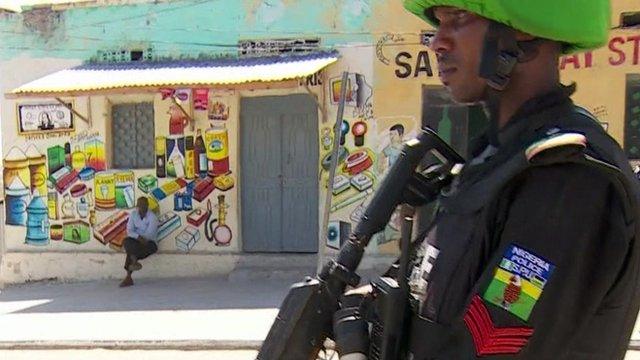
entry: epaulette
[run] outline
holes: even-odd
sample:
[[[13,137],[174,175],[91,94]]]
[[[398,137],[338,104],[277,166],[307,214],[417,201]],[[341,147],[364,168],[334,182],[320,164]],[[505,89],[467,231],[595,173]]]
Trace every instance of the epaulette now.
[[[587,139],[583,134],[575,132],[560,132],[550,133],[548,132],[546,136],[532,143],[525,151],[526,160],[530,163],[547,162],[557,160],[583,151],[587,145]]]

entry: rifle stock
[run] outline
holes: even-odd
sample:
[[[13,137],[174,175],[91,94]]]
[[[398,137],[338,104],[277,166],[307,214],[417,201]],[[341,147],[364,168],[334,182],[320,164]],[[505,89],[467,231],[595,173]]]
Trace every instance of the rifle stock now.
[[[420,190],[429,194],[429,198],[434,198],[440,190],[451,179],[439,178],[427,178],[415,171],[426,153],[433,150],[437,156],[452,164],[462,163],[463,159],[430,129],[425,127],[418,137],[407,142],[398,158],[374,195],[360,222],[351,236],[341,249],[336,260],[330,260],[315,278],[308,277],[302,282],[294,284],[281,305],[280,310],[259,352],[257,360],[314,360],[322,349],[325,339],[332,337],[332,317],[339,306],[338,299],[343,293],[347,285],[356,286],[360,281],[355,272],[372,235],[384,229],[396,207],[406,198],[407,186],[410,180],[416,176],[423,178],[419,183],[426,185]]]

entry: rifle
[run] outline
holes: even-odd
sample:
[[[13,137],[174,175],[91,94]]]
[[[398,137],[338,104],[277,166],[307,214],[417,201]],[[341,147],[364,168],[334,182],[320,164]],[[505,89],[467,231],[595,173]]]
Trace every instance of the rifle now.
[[[332,319],[335,312],[339,307],[339,298],[344,292],[347,285],[354,287],[359,284],[360,278],[355,272],[362,258],[365,249],[374,234],[384,229],[396,207],[401,203],[424,204],[434,200],[442,188],[451,182],[453,168],[465,161],[429,128],[423,128],[418,137],[406,142],[400,155],[374,195],[361,220],[347,242],[342,247],[336,260],[330,260],[314,278],[308,276],[301,282],[293,284],[283,302],[279,312],[257,356],[257,360],[316,360],[318,353],[323,349],[325,339],[332,337]],[[415,172],[421,161],[429,151],[442,163],[440,167],[429,167],[431,171]],[[396,343],[391,351],[398,351]],[[400,272],[398,276],[407,276]]]

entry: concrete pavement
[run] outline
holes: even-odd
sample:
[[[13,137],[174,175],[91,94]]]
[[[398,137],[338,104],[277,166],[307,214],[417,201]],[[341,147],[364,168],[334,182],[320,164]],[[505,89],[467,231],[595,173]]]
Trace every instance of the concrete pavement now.
[[[10,350],[0,350],[0,359],[7,360],[117,360],[174,360],[178,359],[183,360],[254,360],[257,354],[257,351],[178,351],[174,350],[152,351],[129,350],[131,351],[114,350],[95,349],[91,350]]]
[[[135,286],[123,289],[118,287],[118,281],[105,281],[65,284],[38,283],[6,288],[0,292],[0,348],[72,348],[95,347],[118,348],[231,349],[256,349],[265,337],[289,286],[299,279],[291,277],[231,280],[224,278],[202,279],[138,279]]]
[[[132,288],[119,288],[117,280],[76,283],[34,283],[0,289],[0,359],[12,359],[144,359],[252,359],[269,329],[281,303],[291,284],[302,279],[304,274],[280,274],[276,276],[247,272],[233,274],[228,278],[139,279]],[[640,360],[640,352],[629,352],[627,360]]]

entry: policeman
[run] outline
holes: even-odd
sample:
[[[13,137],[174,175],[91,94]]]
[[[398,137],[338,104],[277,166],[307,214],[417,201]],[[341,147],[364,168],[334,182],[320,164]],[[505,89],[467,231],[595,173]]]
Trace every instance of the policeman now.
[[[608,0],[571,1],[541,0],[403,0],[406,8],[438,29],[429,46],[437,55],[441,81],[459,103],[483,103],[491,122],[459,176],[438,200],[438,209],[430,228],[414,242],[413,266],[408,275],[411,287],[412,311],[405,358],[418,360],[429,359],[623,359],[640,304],[640,245],[638,241],[638,185],[620,147],[587,111],[573,104],[570,98],[576,85],[564,86],[559,82],[558,59],[562,55],[596,48],[607,42],[611,8]],[[357,311],[349,311],[348,300],[334,318],[334,330],[341,359],[364,359],[368,354],[368,328]]]

